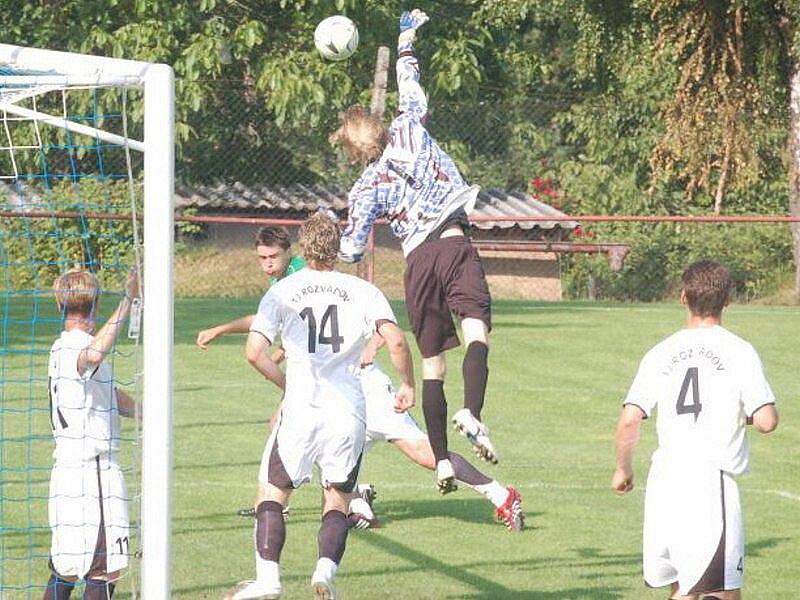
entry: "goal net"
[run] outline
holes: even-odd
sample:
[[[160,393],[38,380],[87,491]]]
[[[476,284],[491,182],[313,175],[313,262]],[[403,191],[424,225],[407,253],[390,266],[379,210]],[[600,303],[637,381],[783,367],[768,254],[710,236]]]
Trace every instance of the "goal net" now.
[[[116,588],[127,597],[165,598],[169,597],[173,202],[173,74],[168,66],[4,45],[0,44],[0,407],[0,598],[41,598],[54,568],[64,575],[109,571],[126,563]],[[67,326],[64,312],[58,309],[52,285],[59,276],[75,269],[91,273],[99,285],[95,333],[121,302],[132,307],[94,379],[115,401],[102,402],[66,376],[53,380],[51,348]],[[77,444],[84,463],[95,448],[112,449],[96,456],[96,481],[79,470],[58,480],[54,466],[54,432]],[[125,281],[132,269],[140,273],[141,298],[125,301]],[[83,395],[62,412],[58,408],[66,394]],[[125,393],[137,403],[132,410],[120,399]],[[114,424],[99,430],[88,421]],[[97,431],[106,431],[107,440],[96,440]]]

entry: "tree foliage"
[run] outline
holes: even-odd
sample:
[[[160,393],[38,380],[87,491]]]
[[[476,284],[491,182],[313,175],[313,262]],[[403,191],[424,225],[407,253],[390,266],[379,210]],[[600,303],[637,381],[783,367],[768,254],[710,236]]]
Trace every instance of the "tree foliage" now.
[[[558,186],[562,208],[570,212],[675,214],[787,212],[789,188],[787,178],[788,84],[797,45],[797,3],[763,0],[535,0],[433,0],[418,2],[432,17],[417,43],[424,85],[431,99],[430,130],[458,161],[467,177],[486,186],[525,188],[533,178],[551,178]],[[223,178],[255,183],[348,182],[354,172],[343,168],[326,141],[342,109],[356,101],[368,105],[376,51],[381,44],[394,49],[397,16],[408,4],[394,0],[27,0],[12,0],[0,16],[6,42],[170,63],[176,70],[180,178],[191,183]],[[315,24],[334,12],[346,14],[360,26],[360,49],[347,63],[328,63],[318,58],[312,43]],[[633,236],[640,260],[652,257],[654,272],[675,262],[664,257],[682,244],[648,244],[648,236]],[[598,231],[598,236],[618,240],[629,233],[613,227]],[[782,242],[774,246],[778,262],[790,260],[788,246]],[[619,284],[614,296],[636,295],[636,284]],[[394,111],[397,97],[390,82],[387,113]],[[775,266],[759,253],[765,270]]]

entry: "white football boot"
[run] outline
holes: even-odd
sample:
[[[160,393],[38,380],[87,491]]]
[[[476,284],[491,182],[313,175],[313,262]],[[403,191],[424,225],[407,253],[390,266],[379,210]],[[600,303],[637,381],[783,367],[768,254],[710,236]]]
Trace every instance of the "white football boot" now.
[[[317,563],[315,570],[312,576],[311,584],[317,600],[333,600],[337,599],[334,583],[335,574],[338,567],[333,561],[328,558],[320,558]]]
[[[362,496],[356,496],[349,502],[349,512],[348,517],[354,528],[359,529],[378,528],[380,524],[368,502]]]
[[[436,477],[438,489],[442,495],[447,494],[456,490],[457,486],[453,467],[451,461],[448,459],[441,459],[436,466]]]
[[[482,459],[493,464],[497,464],[498,460],[498,455],[488,436],[488,430],[486,426],[474,417],[469,409],[463,408],[454,414],[452,421],[456,430],[467,438],[472,445],[477,456]]]

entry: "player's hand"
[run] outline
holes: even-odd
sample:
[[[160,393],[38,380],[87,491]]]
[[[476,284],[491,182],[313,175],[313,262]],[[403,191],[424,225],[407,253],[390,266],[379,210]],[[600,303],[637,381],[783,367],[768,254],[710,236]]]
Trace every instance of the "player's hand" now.
[[[428,15],[418,8],[411,11],[405,11],[401,14],[399,23],[400,33],[404,33],[408,31],[417,29],[429,21]]]
[[[219,335],[215,327],[210,329],[203,330],[198,333],[196,341],[196,345],[202,349],[207,350],[208,345],[215,339],[219,336]]]
[[[140,297],[140,283],[137,269],[134,266],[128,273],[125,283],[125,293],[129,300]]]
[[[633,472],[619,467],[615,471],[612,477],[612,488],[617,495],[624,495],[632,490],[634,486],[633,480],[634,478]]]
[[[372,344],[367,344],[363,350],[360,357],[360,367],[363,368],[373,364],[376,353],[376,349],[372,347]]]
[[[402,382],[397,392],[395,398],[395,404],[394,409],[396,413],[401,413],[406,411],[415,405],[415,392],[414,388]]]
[[[280,347],[273,352],[270,358],[275,364],[281,364],[285,359],[285,351],[283,347]]]

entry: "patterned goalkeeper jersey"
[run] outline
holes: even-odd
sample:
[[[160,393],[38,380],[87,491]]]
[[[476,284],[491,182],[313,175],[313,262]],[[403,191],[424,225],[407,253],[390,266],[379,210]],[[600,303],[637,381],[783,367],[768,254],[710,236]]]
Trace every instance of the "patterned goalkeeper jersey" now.
[[[376,218],[388,217],[393,233],[400,239],[406,256],[421,243],[452,213],[462,207],[468,212],[472,210],[478,190],[476,186],[467,186],[453,161],[434,140],[424,126],[428,103],[419,82],[419,67],[411,43],[399,44],[396,67],[399,97],[399,114],[392,122],[388,131],[388,142],[381,157],[366,168],[350,190],[348,199],[349,211],[348,224],[342,236],[340,253],[345,259],[359,260],[367,241],[370,230]]]

